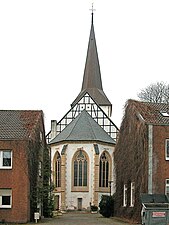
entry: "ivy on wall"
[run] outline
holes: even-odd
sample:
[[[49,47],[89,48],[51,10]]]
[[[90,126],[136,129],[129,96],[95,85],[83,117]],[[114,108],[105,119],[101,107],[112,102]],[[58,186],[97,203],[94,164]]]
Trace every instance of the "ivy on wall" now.
[[[52,215],[53,205],[53,199],[51,193],[52,189],[51,187],[50,176],[51,172],[50,163],[50,159],[49,150],[46,143],[45,138],[41,141],[40,134],[40,130],[35,131],[35,138],[29,140],[28,151],[27,150],[28,164],[28,170],[30,185],[30,217],[31,221],[33,221],[35,212],[39,212],[41,209],[41,215],[46,216],[44,217],[49,217]]]
[[[140,193],[143,193],[147,191],[147,176],[148,172],[147,165],[147,142],[148,144],[147,135],[147,126],[144,121],[140,120],[137,114],[137,109],[134,104],[127,104],[125,110],[125,115],[122,122],[120,130],[119,138],[115,150],[115,156],[116,178],[116,184],[115,211],[116,215],[122,217],[126,217],[129,219],[140,220],[141,203],[140,200]],[[135,201],[134,207],[131,207],[131,182],[134,182],[135,186],[135,191],[134,195]],[[127,204],[125,207],[123,206],[124,190],[124,184],[127,188],[127,194],[126,192],[127,200]]]

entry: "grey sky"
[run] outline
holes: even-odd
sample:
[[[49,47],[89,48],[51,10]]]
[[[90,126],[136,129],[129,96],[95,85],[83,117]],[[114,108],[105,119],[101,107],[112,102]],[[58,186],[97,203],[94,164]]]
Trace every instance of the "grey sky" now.
[[[103,88],[107,96],[113,105],[112,120],[119,128],[123,112],[123,107],[127,99],[131,98],[136,100],[138,91],[143,88],[152,83],[159,81],[168,82],[169,66],[169,1],[145,0],[120,0],[116,1],[108,0],[91,1],[87,0],[67,0],[63,1],[55,0],[19,0],[2,0],[0,3],[0,71],[1,83],[0,94],[1,98],[0,105],[0,109],[43,109],[45,116],[46,133],[50,128],[50,119],[60,120],[63,115],[70,109],[70,105],[79,93],[81,88],[86,56],[91,22],[91,3],[94,2],[94,25],[102,77]]]

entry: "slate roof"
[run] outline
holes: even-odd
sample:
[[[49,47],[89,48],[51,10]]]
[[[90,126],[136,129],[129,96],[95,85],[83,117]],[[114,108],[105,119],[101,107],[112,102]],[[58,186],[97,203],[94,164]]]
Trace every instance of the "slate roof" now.
[[[26,139],[30,136],[36,125],[42,115],[42,111],[36,110],[38,111],[32,110],[0,110],[0,140],[22,139]]]
[[[83,79],[82,87],[81,91],[77,97],[71,105],[72,107],[86,94],[84,93],[89,93],[98,105],[110,105],[111,107],[111,103],[105,94],[103,90],[102,83],[100,68],[96,42],[94,29],[93,18],[93,13],[92,15],[92,20],[90,33],[88,47],[86,61]]]
[[[130,107],[134,106],[136,111],[140,114],[146,123],[157,125],[169,125],[169,116],[167,116],[165,116],[161,113],[164,112],[169,114],[169,104],[161,103],[142,102],[141,102],[133,100],[129,100],[128,103],[128,104],[132,105]]]
[[[115,144],[115,142],[106,132],[103,128],[102,129],[89,114],[86,110],[83,110],[71,123],[66,126],[64,130],[53,139],[49,144],[52,144],[64,141],[98,141],[113,144]]]

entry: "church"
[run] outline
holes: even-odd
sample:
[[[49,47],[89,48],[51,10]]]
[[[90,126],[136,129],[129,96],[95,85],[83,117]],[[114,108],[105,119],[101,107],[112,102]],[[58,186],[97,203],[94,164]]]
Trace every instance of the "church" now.
[[[51,130],[47,136],[47,140],[50,147],[51,161],[51,179],[54,186],[53,194],[54,196],[54,210],[87,210],[92,205],[98,206],[102,195],[112,195],[115,191],[114,151],[118,132],[117,126],[110,119],[112,111],[112,105],[103,90],[100,68],[96,42],[94,29],[93,14],[92,10],[91,26],[88,45],[86,60],[81,91],[80,92],[72,103],[70,109],[59,122],[52,120],[51,123]]]

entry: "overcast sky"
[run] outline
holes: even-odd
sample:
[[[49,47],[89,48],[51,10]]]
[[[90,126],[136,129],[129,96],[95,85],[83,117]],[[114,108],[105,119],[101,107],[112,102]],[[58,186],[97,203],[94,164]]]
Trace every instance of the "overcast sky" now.
[[[137,95],[143,87],[144,88],[150,84],[159,81],[163,81],[168,83],[169,77],[169,0],[96,0],[94,1],[84,0],[0,0],[0,109],[39,109],[43,110],[45,117],[46,133],[50,128],[50,121],[53,119],[60,120],[66,113],[70,109],[70,105],[78,95],[81,89],[86,56],[91,22],[91,13],[90,9],[93,1],[95,10],[94,15],[94,25],[102,77],[103,89],[113,106],[112,116],[112,120],[119,128],[123,114],[123,108],[127,99],[137,99]]]

